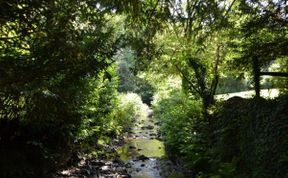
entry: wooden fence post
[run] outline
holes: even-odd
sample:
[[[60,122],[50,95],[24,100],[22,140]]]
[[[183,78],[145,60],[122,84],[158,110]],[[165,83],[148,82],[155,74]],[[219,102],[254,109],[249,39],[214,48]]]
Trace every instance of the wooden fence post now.
[[[252,59],[253,61],[253,66],[254,82],[254,86],[256,97],[260,97],[260,70],[258,58],[255,56],[254,55]]]

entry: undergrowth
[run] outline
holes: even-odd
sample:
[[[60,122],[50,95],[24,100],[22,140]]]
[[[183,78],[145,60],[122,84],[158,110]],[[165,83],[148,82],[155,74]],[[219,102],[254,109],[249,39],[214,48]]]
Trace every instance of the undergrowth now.
[[[122,94],[117,93],[118,81],[116,75],[115,68],[111,67],[104,72],[100,73],[98,77],[89,77],[83,78],[74,85],[54,88],[24,93],[18,97],[2,96],[0,100],[5,109],[0,109],[0,177],[49,177],[56,170],[76,162],[83,157],[96,157],[103,159],[113,156],[111,149],[111,145],[114,139],[121,136],[131,125],[135,117],[142,117],[147,113],[142,110],[144,105],[141,100],[141,97],[134,93]],[[110,79],[106,78],[107,73],[109,71]]]
[[[162,123],[161,130],[168,155],[173,159],[183,163],[187,171],[188,177],[209,178],[224,178],[237,177],[242,178],[246,177],[257,178],[282,178],[288,176],[287,158],[288,154],[288,143],[285,137],[288,133],[287,126],[288,122],[287,118],[288,114],[288,99],[287,95],[282,96],[274,100],[256,99],[245,99],[238,97],[234,97],[221,103],[217,103],[214,107],[210,108],[210,116],[209,120],[203,118],[201,110],[201,102],[191,99],[180,91],[172,91],[168,97],[161,99],[154,105],[155,117],[159,119]]]

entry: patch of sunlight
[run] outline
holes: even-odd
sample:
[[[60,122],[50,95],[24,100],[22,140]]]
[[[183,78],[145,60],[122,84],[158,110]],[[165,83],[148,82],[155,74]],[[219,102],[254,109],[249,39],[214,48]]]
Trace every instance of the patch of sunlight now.
[[[256,95],[254,90],[249,90],[251,91],[247,91],[232,93],[222,94],[216,95],[214,96],[216,100],[226,100],[232,97],[239,96],[237,97],[247,98],[251,98]],[[278,95],[279,97],[279,89],[262,89],[260,92],[260,96],[266,98],[272,99],[277,97]]]
[[[165,151],[163,142],[160,141],[155,139],[150,139],[141,138],[137,139],[132,139],[128,141],[125,145],[117,149],[118,154],[120,155],[120,159],[125,162],[134,157],[141,155],[143,155],[147,157],[161,157],[165,156]]]

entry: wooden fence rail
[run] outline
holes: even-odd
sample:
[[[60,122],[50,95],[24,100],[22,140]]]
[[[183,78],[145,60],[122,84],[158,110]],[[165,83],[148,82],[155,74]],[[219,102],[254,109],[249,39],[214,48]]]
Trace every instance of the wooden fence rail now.
[[[254,86],[256,97],[260,97],[260,76],[264,75],[280,77],[288,77],[288,73],[280,72],[264,72],[260,71],[260,67],[258,58],[254,56],[252,59],[253,59],[253,66],[254,82]]]

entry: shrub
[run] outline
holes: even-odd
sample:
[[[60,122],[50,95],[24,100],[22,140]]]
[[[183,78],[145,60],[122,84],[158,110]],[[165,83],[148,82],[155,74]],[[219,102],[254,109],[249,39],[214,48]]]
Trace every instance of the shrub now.
[[[170,91],[169,97],[165,97],[165,99],[160,99],[154,106],[154,111],[155,117],[159,119],[162,123],[161,130],[168,155],[174,160],[183,160],[185,168],[191,170],[188,176],[203,178],[206,177],[230,177],[234,174],[236,161],[230,162],[223,162],[216,157],[213,153],[214,150],[210,148],[211,144],[210,137],[211,133],[208,123],[204,119],[202,115],[202,106],[200,101],[191,99],[185,94],[178,90]]]
[[[154,105],[154,111],[155,117],[159,119],[163,122],[161,127],[165,143],[170,150],[169,151],[170,153],[185,154],[185,149],[184,147],[194,139],[194,135],[197,135],[196,131],[198,131],[194,128],[196,120],[201,120],[201,106],[199,102],[191,100],[181,92],[177,91],[170,92],[170,98],[165,99],[160,101]]]
[[[127,94],[121,93],[118,98],[119,98],[120,104],[119,102],[119,107],[116,112],[117,121],[124,131],[127,131],[135,119],[142,119],[146,117],[147,116],[147,112],[148,106],[144,104],[143,103],[140,96],[134,93],[125,93]]]
[[[170,93],[168,98],[158,100],[158,102],[154,104],[154,116],[162,122],[161,131],[165,145],[168,155],[174,159],[179,158],[185,160],[187,166],[192,162],[198,159],[198,155],[201,154],[205,150],[204,145],[200,142],[202,139],[202,130],[205,123],[202,116],[201,107],[201,102],[190,99],[185,94],[180,91],[175,90]],[[203,141],[205,140],[203,137]]]
[[[116,76],[115,67],[116,66],[108,68],[106,72],[101,73],[98,78],[90,79],[85,81],[86,85],[86,90],[87,94],[84,99],[83,104],[79,109],[79,114],[81,115],[82,119],[81,127],[77,137],[77,141],[84,142],[86,143],[87,149],[95,147],[94,152],[104,151],[97,147],[98,140],[104,145],[110,143],[110,137],[116,137],[119,133],[116,119],[115,118],[115,113],[117,109],[119,103],[117,98],[118,94],[117,90],[118,84],[118,80]],[[106,78],[108,74],[109,78]]]

